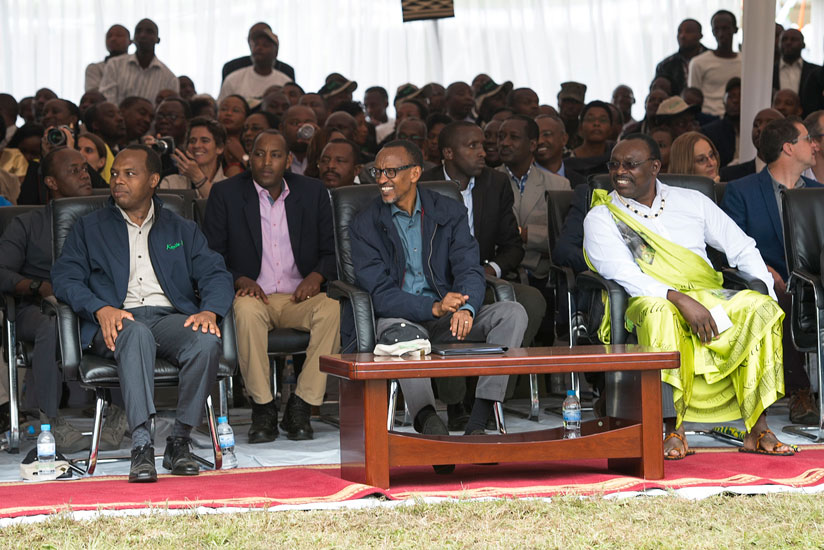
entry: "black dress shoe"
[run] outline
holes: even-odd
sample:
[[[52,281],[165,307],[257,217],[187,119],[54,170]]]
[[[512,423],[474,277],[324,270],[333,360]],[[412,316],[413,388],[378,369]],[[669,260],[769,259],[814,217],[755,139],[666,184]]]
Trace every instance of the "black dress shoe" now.
[[[432,411],[421,423],[421,433],[428,435],[449,435],[449,432],[443,422],[437,414]],[[455,467],[454,463],[449,465],[433,465],[433,470],[438,474],[449,474],[455,471]]]
[[[162,466],[174,475],[198,475],[199,471],[199,465],[190,452],[190,439],[181,437],[170,437],[167,437],[167,444],[164,454]]]
[[[274,441],[278,437],[279,433],[277,426],[277,418],[278,412],[273,399],[270,403],[260,405],[253,402],[252,405],[251,425],[248,434],[248,441],[252,444],[262,443]]]
[[[143,445],[131,450],[131,463],[128,482],[157,482],[157,474],[154,461],[154,449],[152,445]]]
[[[293,440],[309,440],[313,439],[313,430],[310,423],[311,411],[311,405],[307,403],[293,393],[290,397],[287,403],[283,418],[280,425],[281,429],[287,432],[288,439]]]
[[[450,431],[464,431],[469,420],[470,416],[463,404],[460,402],[455,404],[447,405],[447,426]]]

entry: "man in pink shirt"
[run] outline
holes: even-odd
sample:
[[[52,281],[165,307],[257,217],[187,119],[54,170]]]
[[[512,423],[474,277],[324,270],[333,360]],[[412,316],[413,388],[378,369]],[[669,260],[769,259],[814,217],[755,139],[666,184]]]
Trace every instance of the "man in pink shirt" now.
[[[236,295],[234,304],[240,368],[247,390],[252,398],[252,424],[249,431],[249,443],[260,443],[274,440],[278,435],[277,412],[270,386],[270,363],[267,355],[268,331],[274,328],[294,328],[310,332],[310,342],[295,393],[289,398],[281,425],[292,440],[312,439],[310,420],[311,405],[322,405],[327,376],[319,371],[319,355],[337,353],[340,347],[340,305],[321,291],[321,285],[337,276],[330,204],[327,192],[320,181],[288,172],[291,157],[285,138],[278,130],[265,130],[256,138],[250,154],[250,170],[215,185],[210,193],[203,228],[212,249],[222,254],[234,280]]]

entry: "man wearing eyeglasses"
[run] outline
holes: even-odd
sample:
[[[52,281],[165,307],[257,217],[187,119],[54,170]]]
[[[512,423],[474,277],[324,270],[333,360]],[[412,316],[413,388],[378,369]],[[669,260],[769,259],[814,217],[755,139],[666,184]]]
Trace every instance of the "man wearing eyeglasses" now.
[[[667,186],[657,179],[661,164],[657,143],[645,134],[631,134],[614,147],[608,166],[614,191],[594,190],[591,209],[584,221],[584,252],[592,269],[622,286],[630,297],[625,319],[613,320],[634,327],[639,344],[681,352],[681,368],[662,371],[664,416],[667,432],[664,449],[666,459],[681,459],[689,455],[683,421],[722,422],[743,418],[747,433],[743,443],[744,452],[787,455],[794,453],[768,429],[764,410],[784,395],[781,332],[782,311],[775,300],[772,278],[753,241],[711,199],[697,191]],[[708,244],[724,252],[730,265],[763,281],[769,290],[769,297],[750,290],[735,292],[722,289],[723,276],[712,267],[705,250]],[[598,331],[602,341],[608,341],[608,334]]]
[[[775,290],[779,303],[786,314],[784,321],[784,375],[787,393],[790,397],[790,422],[810,425],[818,422],[818,411],[813,403],[808,375],[804,367],[803,355],[793,347],[790,333],[791,323],[790,309],[791,297],[786,291],[788,272],[786,265],[782,224],[781,190],[805,187],[822,187],[819,183],[801,175],[804,171],[815,165],[819,147],[815,138],[801,122],[781,118],[768,123],[760,135],[760,153],[768,165],[758,173],[730,182],[727,186],[721,206],[746,234],[753,238],[775,283]]]
[[[291,440],[305,440],[314,438],[310,422],[311,408],[322,404],[326,386],[326,374],[319,371],[319,356],[338,352],[340,345],[340,310],[337,302],[327,297],[320,287],[337,276],[332,228],[332,216],[328,193],[320,181],[287,171],[292,159],[285,137],[277,130],[269,129],[256,136],[250,155],[250,170],[215,185],[210,193],[203,228],[211,248],[223,255],[228,269],[233,276],[236,291],[234,305],[240,369],[247,389],[252,398],[252,424],[249,430],[249,443],[271,442],[280,434],[277,427],[278,413],[270,386],[270,363],[267,355],[269,331],[275,328],[293,328],[311,333],[305,362],[297,381],[296,391],[290,397],[280,426]]]
[[[520,347],[527,324],[527,314],[518,302],[499,302],[484,306],[485,282],[477,241],[471,236],[466,207],[462,203],[416,185],[422,173],[423,157],[420,148],[405,139],[388,143],[378,154],[372,172],[380,190],[380,197],[365,207],[351,224],[352,257],[358,284],[372,295],[378,337],[385,331],[402,323],[412,324],[433,342],[476,341],[510,347]],[[430,379],[402,379],[400,384],[416,430],[426,434],[448,434],[447,427],[435,412]],[[494,403],[504,400],[508,376],[486,376],[479,379],[471,414],[465,429],[465,434],[482,433]]]

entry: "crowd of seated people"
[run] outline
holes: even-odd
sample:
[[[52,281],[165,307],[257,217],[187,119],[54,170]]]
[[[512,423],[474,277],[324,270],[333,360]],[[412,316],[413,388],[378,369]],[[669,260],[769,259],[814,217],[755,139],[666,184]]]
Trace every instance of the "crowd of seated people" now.
[[[306,362],[279,424],[291,439],[312,439],[311,408],[323,403],[326,378],[318,369],[318,356],[348,349],[337,304],[325,295],[325,283],[337,277],[328,191],[350,185],[378,183],[386,210],[375,205],[370,223],[388,223],[391,245],[408,274],[395,281],[378,279],[379,263],[362,265],[363,285],[376,295],[380,331],[399,317],[428,331],[461,339],[471,334],[446,319],[470,322],[479,314],[482,339],[503,329],[506,345],[549,345],[567,328],[556,314],[556,296],[549,278],[552,263],[581,272],[599,260],[594,244],[590,258],[584,258],[585,232],[598,225],[587,216],[587,177],[604,173],[621,183],[645,161],[655,165],[644,194],[619,193],[612,198],[650,206],[658,174],[691,174],[722,182],[742,179],[776,187],[816,186],[824,175],[824,69],[801,59],[805,39],[799,29],[776,29],[773,103],[758,112],[751,126],[756,158],[740,157],[741,99],[741,59],[732,42],[739,25],[732,13],[721,9],[708,21],[718,46],[713,51],[702,45],[702,23],[686,18],[677,29],[678,51],[655,66],[640,121],[631,116],[636,93],[624,83],[615,87],[610,100],[588,100],[585,83],[563,82],[552,105],[533,90],[479,74],[470,82],[402,84],[391,94],[379,84],[369,87],[357,102],[358,82],[332,72],[317,93],[301,87],[294,68],[278,59],[279,39],[268,24],[258,22],[248,30],[249,55],[225,63],[218,98],[199,93],[189,76],[175,76],[154,52],[161,32],[150,18],[136,23],[133,38],[126,27],[114,24],[105,35],[107,58],[87,65],[84,95],[76,102],[44,87],[30,97],[0,96],[0,204],[47,205],[51,199],[88,194],[94,188],[113,190],[112,223],[140,232],[146,222],[177,228],[144,194],[159,190],[188,190],[209,203],[195,240],[209,247],[208,266],[196,265],[197,276],[234,285],[241,376],[252,405],[251,443],[272,442],[278,435],[279,414],[269,384],[266,333],[274,327],[292,327],[311,333]],[[224,290],[199,299],[217,306],[205,315],[192,304],[183,307],[161,272],[151,276],[155,285],[146,290],[136,270],[154,271],[152,264],[130,267],[127,298],[86,296],[73,286],[61,290],[66,301],[89,300],[102,311],[88,311],[85,321],[107,333],[89,335],[100,349],[113,351],[124,321],[157,324],[158,315],[184,314],[210,330],[226,312]],[[0,264],[0,289],[30,304],[52,295],[51,258],[40,257],[50,245],[44,214],[25,218],[0,238]],[[441,294],[432,271],[425,273],[414,233],[422,205],[451,217],[451,209],[416,187],[419,181],[455,180],[464,201],[463,216],[453,220],[458,245],[476,261],[447,263],[437,281],[458,285]],[[448,405],[446,427],[432,418],[431,397],[421,388],[407,390],[419,408],[414,427],[429,434],[458,429],[472,434],[485,427],[491,404],[504,394],[500,382],[480,383],[476,399],[466,395],[466,384],[438,387],[440,399]],[[746,206],[751,187],[731,183],[722,207],[739,228],[756,242],[781,308],[789,315],[781,234],[765,233]],[[86,442],[57,412],[57,359],[36,347],[33,386],[40,413],[58,428],[58,451],[73,451]],[[786,337],[784,369],[791,422],[818,423],[818,412],[802,362]],[[148,461],[147,419],[154,411],[144,396],[124,403],[135,446],[134,481],[154,480]],[[511,281],[518,301],[506,329],[486,305],[491,299],[455,289],[475,289],[483,274]],[[189,405],[178,419],[166,458],[174,473],[194,473],[184,445],[199,413]],[[547,195],[574,189],[573,205],[553,249],[549,249]],[[18,335],[54,347],[53,321],[32,315]],[[687,455],[680,408],[666,448],[669,457]],[[90,285],[80,253],[56,271],[73,274],[72,285]],[[367,222],[361,219],[362,263],[375,249]],[[754,449],[784,450],[768,435],[746,444]],[[130,313],[145,297],[153,310]],[[21,232],[31,235],[28,250],[20,250]],[[756,413],[748,427],[767,430]],[[761,266],[747,254],[748,265],[761,274]],[[135,164],[141,183],[129,183]],[[198,400],[203,388],[186,388]],[[777,215],[780,205],[772,204],[767,213]]]

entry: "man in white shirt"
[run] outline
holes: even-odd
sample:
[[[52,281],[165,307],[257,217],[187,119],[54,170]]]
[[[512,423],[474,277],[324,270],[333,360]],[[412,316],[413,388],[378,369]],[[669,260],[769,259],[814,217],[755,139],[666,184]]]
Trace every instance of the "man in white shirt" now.
[[[292,80],[289,76],[273,67],[278,53],[279,41],[277,36],[270,29],[261,26],[250,35],[249,44],[253,65],[233,72],[226,77],[219,93],[218,102],[227,96],[235,94],[243,96],[248,102],[252,100],[260,100],[269,87],[275,85],[282,86]]]
[[[801,57],[801,53],[806,46],[803,35],[799,29],[786,29],[780,36],[779,48],[780,57],[774,65],[773,80],[773,90],[780,90],[789,89],[796,93],[800,96],[803,92],[806,83],[809,77],[816,69],[821,69],[818,65],[808,62]]]
[[[151,19],[142,19],[135,27],[134,43],[137,49],[134,54],[118,56],[107,61],[99,89],[109,102],[119,105],[126,97],[133,96],[143,97],[153,102],[161,90],[168,89],[177,93],[179,89],[179,81],[172,71],[155,56],[155,47],[160,41],[157,25]]]
[[[110,27],[106,34],[105,42],[107,51],[110,53],[103,61],[89,64],[85,71],[85,91],[97,90],[100,84],[108,60],[126,54],[131,43],[131,39],[129,30],[120,24],[115,24]]]
[[[721,117],[724,113],[724,104],[725,86],[732,77],[741,77],[741,56],[733,50],[733,38],[738,30],[735,17],[731,12],[724,10],[719,10],[711,18],[712,32],[718,44],[716,50],[708,50],[692,58],[689,64],[688,86],[702,89],[704,96],[703,112]]]
[[[699,192],[665,185],[656,179],[662,164],[657,143],[647,135],[632,134],[615,146],[608,164],[614,192],[594,191],[593,206],[584,222],[584,249],[589,263],[597,272],[621,285],[631,295],[625,321],[635,328],[639,343],[662,349],[677,349],[682,354],[680,369],[662,372],[664,392],[664,414],[668,434],[664,448],[667,459],[681,459],[689,454],[682,421],[724,422],[743,417],[747,432],[742,451],[763,454],[793,455],[789,447],[779,442],[767,426],[765,409],[784,395],[784,381],[782,368],[781,321],[783,315],[775,299],[773,280],[754,243],[714,202]],[[706,244],[725,252],[729,264],[765,282],[770,297],[751,291],[732,292],[721,289],[722,276],[713,269],[706,254]],[[731,326],[724,330],[721,320],[730,321]]]

